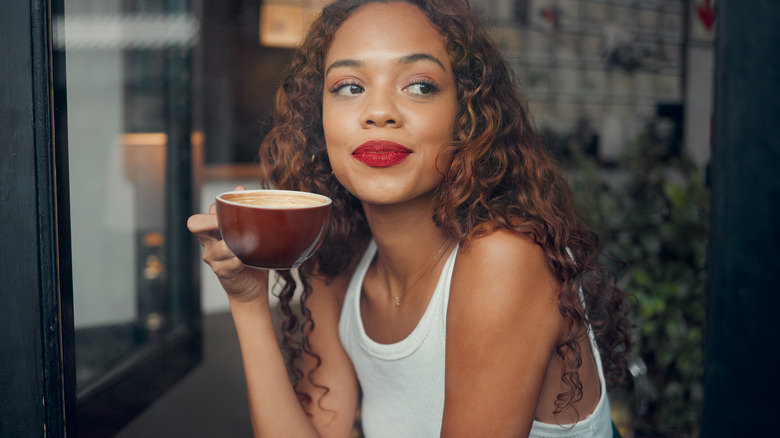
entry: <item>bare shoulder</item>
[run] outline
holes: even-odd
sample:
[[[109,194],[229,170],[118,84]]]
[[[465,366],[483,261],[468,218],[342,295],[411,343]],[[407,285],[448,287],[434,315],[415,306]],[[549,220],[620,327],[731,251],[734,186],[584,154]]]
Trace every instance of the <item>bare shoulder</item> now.
[[[447,333],[444,417],[442,435],[473,436],[504,435],[527,436],[531,427],[546,371],[565,324],[558,309],[557,297],[560,286],[548,268],[542,248],[526,236],[507,230],[499,229],[473,239],[459,251],[454,268],[447,311]]]
[[[467,260],[469,265],[476,263],[484,264],[489,263],[494,265],[494,269],[500,269],[504,267],[530,264],[534,267],[546,264],[542,248],[534,242],[530,237],[516,232],[501,228],[491,231],[487,234],[476,237],[470,241],[468,245],[462,249],[458,257]]]
[[[548,289],[557,283],[548,267],[543,249],[528,236],[505,229],[497,229],[485,235],[474,238],[461,251],[458,256],[458,271],[461,276],[477,278],[489,285],[495,282],[506,285],[513,284],[519,288],[544,286]]]
[[[560,285],[549,269],[542,248],[529,237],[506,229],[498,229],[485,235],[474,238],[458,253],[451,291],[451,313],[457,313],[461,305],[464,312],[463,316],[478,318],[480,312],[473,309],[483,309],[484,316],[489,319],[504,316],[511,318],[526,314],[544,315],[548,321],[557,321],[559,316],[557,301]]]

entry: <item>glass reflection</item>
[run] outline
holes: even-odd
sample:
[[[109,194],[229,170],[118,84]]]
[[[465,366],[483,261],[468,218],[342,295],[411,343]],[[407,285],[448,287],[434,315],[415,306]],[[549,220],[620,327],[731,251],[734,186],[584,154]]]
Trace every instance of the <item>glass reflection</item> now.
[[[106,370],[117,366],[123,359],[176,327],[176,303],[181,301],[170,291],[166,255],[166,152],[170,119],[170,77],[187,72],[171,71],[181,66],[171,62],[172,53],[195,45],[197,24],[191,12],[166,13],[166,2],[137,0],[65,0],[65,15],[54,19],[55,44],[66,52],[69,156],[77,386],[80,393],[98,384]]]

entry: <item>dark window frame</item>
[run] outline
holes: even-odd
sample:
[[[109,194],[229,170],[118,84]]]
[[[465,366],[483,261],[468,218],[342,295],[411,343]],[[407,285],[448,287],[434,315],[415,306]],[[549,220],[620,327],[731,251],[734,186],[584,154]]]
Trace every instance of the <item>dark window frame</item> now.
[[[29,0],[18,2],[4,2],[0,22],[0,48],[4,56],[0,71],[5,86],[0,91],[0,186],[0,222],[0,267],[4,276],[0,292],[0,395],[0,436],[112,436],[201,360],[202,350],[196,243],[183,225],[195,207],[190,134],[192,130],[191,50],[172,49],[168,54],[169,71],[166,116],[168,122],[167,173],[166,197],[178,201],[168,203],[166,232],[169,265],[173,270],[167,287],[190,292],[178,304],[182,307],[180,327],[144,346],[103,375],[99,381],[77,395],[76,383],[67,142],[67,94],[65,86],[65,54],[52,49],[52,17],[64,12],[64,0]],[[190,1],[166,1],[166,7],[177,10],[193,7]]]

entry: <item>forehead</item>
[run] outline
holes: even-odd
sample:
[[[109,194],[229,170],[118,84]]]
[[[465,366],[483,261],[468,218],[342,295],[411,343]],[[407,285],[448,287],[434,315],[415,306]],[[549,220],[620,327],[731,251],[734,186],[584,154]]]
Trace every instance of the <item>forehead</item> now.
[[[450,64],[444,37],[438,29],[432,24],[421,10],[415,6],[404,2],[390,2],[388,3],[370,3],[359,8],[344,22],[335,34],[326,58],[326,65],[340,58],[359,58],[373,56],[402,57],[414,53],[427,53],[435,56],[443,63]]]

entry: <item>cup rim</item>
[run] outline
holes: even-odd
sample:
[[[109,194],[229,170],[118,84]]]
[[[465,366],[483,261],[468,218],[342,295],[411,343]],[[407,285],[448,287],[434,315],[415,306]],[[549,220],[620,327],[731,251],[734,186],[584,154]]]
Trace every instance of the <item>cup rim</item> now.
[[[249,189],[245,190],[234,190],[219,193],[216,197],[217,201],[227,204],[244,207],[265,210],[296,210],[320,208],[330,205],[332,201],[330,197],[317,193],[293,190],[273,189]],[[274,194],[290,194],[318,198],[325,202],[315,205],[307,205],[280,207],[271,206],[251,205],[228,200],[224,198],[225,195],[236,194],[256,193],[259,192]]]

